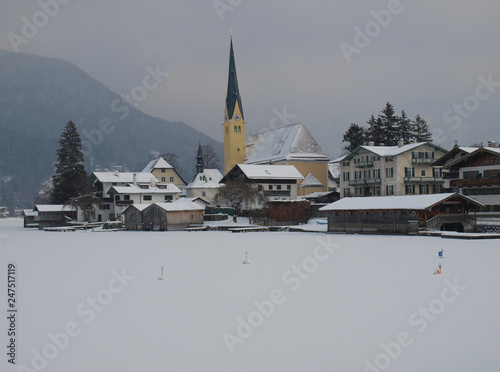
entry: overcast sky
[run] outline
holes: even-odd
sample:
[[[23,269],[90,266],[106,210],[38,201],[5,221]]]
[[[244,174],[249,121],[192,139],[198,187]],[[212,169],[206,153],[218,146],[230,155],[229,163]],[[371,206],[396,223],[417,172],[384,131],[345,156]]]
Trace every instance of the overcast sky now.
[[[342,136],[351,122],[364,124],[372,113],[377,115],[389,100],[398,113],[404,109],[411,118],[420,113],[431,125],[437,143],[449,149],[456,139],[463,145],[499,139],[500,63],[500,2],[496,0],[440,0],[363,1],[279,0],[274,1],[248,0],[139,0],[58,0],[65,5],[54,6],[55,0],[29,1],[2,1],[0,7],[0,48],[59,58],[72,62],[117,93],[129,95],[143,83],[148,67],[169,74],[159,86],[149,91],[138,107],[146,113],[169,120],[179,120],[221,141],[229,54],[230,29],[232,29],[238,76],[248,134],[289,122],[302,121],[332,157],[340,155]],[[53,4],[44,11],[40,3]],[[28,19],[36,29],[25,25]]]

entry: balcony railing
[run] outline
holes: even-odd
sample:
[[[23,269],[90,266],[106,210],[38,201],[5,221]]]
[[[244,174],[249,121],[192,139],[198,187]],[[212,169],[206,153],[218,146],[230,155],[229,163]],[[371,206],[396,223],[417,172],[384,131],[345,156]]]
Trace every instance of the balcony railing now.
[[[404,180],[405,183],[444,183],[443,178],[439,177],[405,177]]]
[[[459,172],[444,172],[443,170],[443,179],[458,179],[459,177]]]
[[[412,158],[412,163],[415,164],[430,164],[434,163],[437,159],[435,158]]]
[[[118,200],[116,201],[115,202],[116,206],[125,206],[133,204],[135,202],[132,200]]]
[[[359,162],[355,162],[355,166],[360,168],[373,167],[373,161],[357,161]]]
[[[474,186],[478,187],[483,186],[487,186],[500,185],[500,177],[496,177],[494,178],[487,178],[465,179],[458,179],[453,182],[453,186],[461,188],[462,187],[469,187]]]
[[[349,182],[349,186],[353,186],[366,185],[380,184],[381,183],[381,179],[379,178],[370,178],[368,179],[358,179],[350,180]]]
[[[291,196],[291,194],[290,190],[266,190],[265,189],[264,194],[265,197],[270,196]]]

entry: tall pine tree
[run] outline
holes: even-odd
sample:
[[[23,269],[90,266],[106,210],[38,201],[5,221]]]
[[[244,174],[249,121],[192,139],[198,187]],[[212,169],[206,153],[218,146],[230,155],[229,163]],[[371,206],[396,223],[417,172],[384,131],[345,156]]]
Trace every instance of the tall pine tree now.
[[[384,142],[383,130],[382,126],[382,122],[380,118],[375,119],[374,115],[371,115],[370,119],[367,122],[368,126],[367,133],[367,139],[369,142],[373,142],[375,145],[379,145]]]
[[[413,122],[413,138],[417,143],[420,142],[427,142],[432,141],[432,134],[426,121],[417,114],[414,121]]]
[[[383,143],[387,146],[392,146],[397,145],[398,141],[398,118],[395,114],[395,111],[392,105],[388,101],[378,118],[382,121],[382,131]]]
[[[351,152],[359,146],[364,144],[365,140],[365,129],[362,127],[352,122],[343,137],[342,143],[343,142],[349,143],[343,148],[347,151]]]
[[[401,115],[398,119],[398,140],[402,139],[404,142],[404,144],[409,144],[413,139],[413,135],[412,130],[413,130],[411,121],[403,110],[401,113]]]
[[[59,141],[60,148],[57,150],[58,160],[56,167],[56,173],[53,177],[53,188],[51,194],[51,202],[54,204],[69,204],[70,199],[76,197],[84,190],[87,176],[84,165],[84,156],[82,150],[82,145],[80,136],[74,123],[70,120],[66,125]]]

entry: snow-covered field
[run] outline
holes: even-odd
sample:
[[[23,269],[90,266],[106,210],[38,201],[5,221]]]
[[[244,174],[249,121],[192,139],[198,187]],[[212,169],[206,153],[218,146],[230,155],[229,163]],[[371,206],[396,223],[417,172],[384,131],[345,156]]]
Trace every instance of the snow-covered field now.
[[[498,371],[500,364],[500,240],[472,241],[422,237],[331,235],[316,233],[268,232],[239,234],[227,232],[46,232],[22,228],[22,220],[0,220],[0,227],[0,343],[3,348],[0,359],[0,371],[106,372],[111,371],[329,371]],[[15,265],[17,314],[15,325],[8,322],[8,263]],[[9,330],[15,328],[15,366],[8,362]],[[432,275],[440,262],[443,275]],[[252,263],[243,266],[246,250]],[[157,280],[164,265],[165,280]],[[444,258],[437,257],[439,249],[444,249]]]

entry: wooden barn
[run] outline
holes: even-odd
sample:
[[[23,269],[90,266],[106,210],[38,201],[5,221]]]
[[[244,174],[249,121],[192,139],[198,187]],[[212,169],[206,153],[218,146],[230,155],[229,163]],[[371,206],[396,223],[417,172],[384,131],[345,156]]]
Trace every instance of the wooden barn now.
[[[459,193],[378,197],[366,197],[344,198],[320,209],[328,212],[328,232],[363,233],[398,234],[416,234],[419,229],[471,232],[475,229],[476,220],[474,214],[469,212],[483,209],[484,205]]]
[[[205,207],[195,202],[181,200],[171,203],[134,204],[128,207],[123,213],[125,217],[125,227],[129,230],[168,231],[183,230],[193,224],[203,224],[203,218]]]
[[[67,205],[48,205],[36,204],[33,211],[38,213],[38,217],[34,216],[34,222],[38,221],[38,226],[40,230],[46,227],[58,227],[67,225],[69,221],[77,221],[77,209],[71,206]]]

